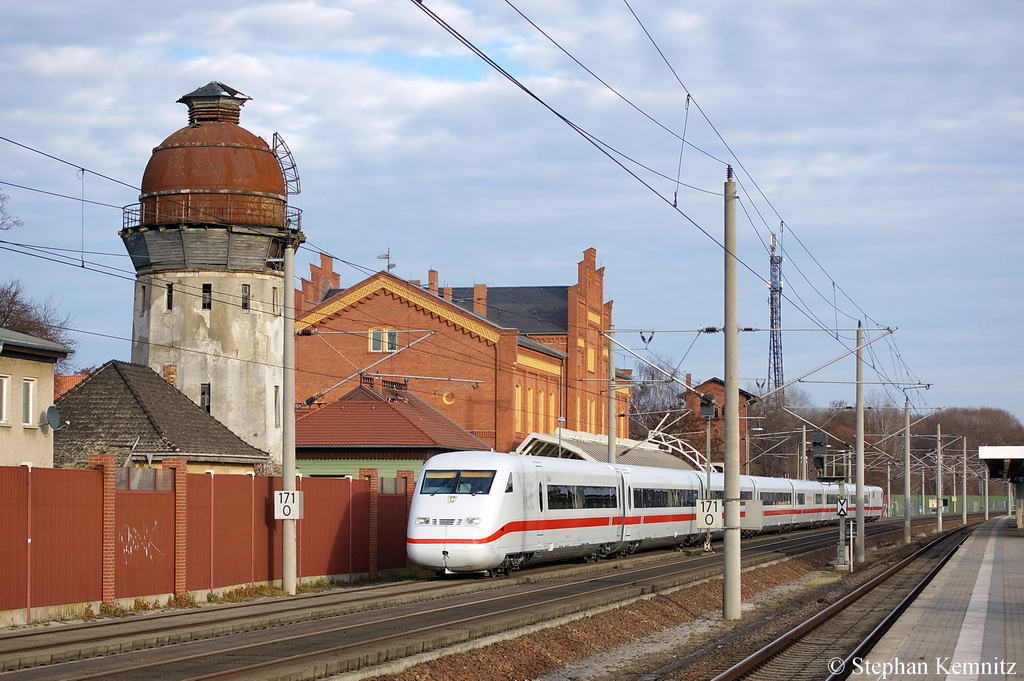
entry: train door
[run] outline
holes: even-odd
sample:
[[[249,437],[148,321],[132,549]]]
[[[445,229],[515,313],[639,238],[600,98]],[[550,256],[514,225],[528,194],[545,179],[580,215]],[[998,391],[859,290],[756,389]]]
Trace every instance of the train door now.
[[[543,467],[540,463],[534,462],[532,479],[524,495],[530,498],[526,504],[526,514],[527,526],[524,535],[527,550],[542,549],[546,538],[544,515],[546,503],[545,494],[545,479]]]
[[[621,535],[622,541],[631,541],[633,538],[633,526],[630,521],[630,515],[632,503],[631,494],[631,487],[628,470],[619,470],[619,484],[620,490],[619,494],[621,507],[622,534]]]

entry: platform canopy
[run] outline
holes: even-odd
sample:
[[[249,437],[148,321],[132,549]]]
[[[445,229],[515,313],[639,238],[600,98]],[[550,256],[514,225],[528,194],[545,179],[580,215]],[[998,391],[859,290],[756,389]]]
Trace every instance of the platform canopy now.
[[[988,466],[990,477],[1009,480],[1018,484],[1024,481],[1024,446],[979,446],[979,458]]]

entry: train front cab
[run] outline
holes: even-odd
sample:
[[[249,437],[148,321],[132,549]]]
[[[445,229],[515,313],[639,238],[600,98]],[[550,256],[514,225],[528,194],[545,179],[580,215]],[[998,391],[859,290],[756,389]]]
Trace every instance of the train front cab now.
[[[508,531],[516,528],[508,523],[509,506],[515,505],[516,475],[511,461],[490,457],[484,466],[470,452],[434,456],[423,470],[415,490],[407,531],[407,553],[413,563],[440,573],[457,572],[486,572],[500,565],[508,552],[521,551],[522,533]]]

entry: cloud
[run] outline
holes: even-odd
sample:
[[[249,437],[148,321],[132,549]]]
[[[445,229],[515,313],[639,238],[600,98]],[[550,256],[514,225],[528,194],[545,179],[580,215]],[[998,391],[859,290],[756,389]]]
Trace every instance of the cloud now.
[[[987,388],[970,380],[1001,365],[1007,382],[1024,385],[1013,339],[1024,331],[1019,301],[1022,203],[1021,7],[1013,2],[824,5],[798,0],[682,7],[672,3],[629,2],[674,70],[675,76],[623,3],[523,1],[514,4],[616,92],[604,87],[505,4],[427,0],[427,6],[499,62],[555,110],[615,150],[609,157],[475,57],[407,0],[347,0],[292,2],[53,2],[8,7],[0,31],[0,134],[130,184],[137,184],[153,147],[187,121],[177,98],[210,80],[220,80],[254,97],[242,111],[242,125],[267,139],[280,131],[296,156],[304,192],[296,197],[310,242],[348,260],[369,264],[390,245],[401,276],[422,279],[431,265],[455,285],[572,283],[582,249],[597,246],[620,328],[693,328],[721,323],[721,250],[692,223],[719,238],[726,162],[734,166],[743,189],[739,255],[756,274],[741,272],[743,324],[766,326],[767,233],[785,222],[786,326],[848,325],[859,316],[896,326],[900,360],[937,387],[926,396],[929,404],[985,403]],[[126,337],[130,331],[130,283],[0,251],[4,269],[24,278],[37,296],[62,298],[90,328]],[[25,233],[0,235],[55,247],[122,253],[119,212],[0,186],[26,224]],[[0,180],[120,205],[138,200],[134,190],[0,142]],[[798,374],[842,351],[826,334],[794,333],[785,340],[787,371]],[[721,374],[720,340],[699,341],[685,361],[696,377]],[[742,341],[744,375],[764,376],[767,337],[754,335]],[[87,338],[81,362],[96,365],[128,346]],[[681,359],[692,338],[658,336],[658,354]],[[1001,406],[1024,418],[1024,388],[1000,394]],[[967,325],[999,332],[966,337],[954,330]],[[845,388],[815,387],[822,403]],[[680,188],[674,210],[675,177],[700,189]],[[131,269],[121,255],[108,258],[112,266]],[[853,363],[832,373],[848,381]],[[612,157],[648,184],[647,188],[614,163]]]

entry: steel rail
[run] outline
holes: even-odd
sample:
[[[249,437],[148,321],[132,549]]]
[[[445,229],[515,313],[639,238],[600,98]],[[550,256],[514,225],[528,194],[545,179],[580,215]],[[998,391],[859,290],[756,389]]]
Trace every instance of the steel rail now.
[[[921,557],[941,542],[949,540],[952,535],[963,532],[964,528],[959,527],[937,537],[914,553],[870,580],[803,623],[794,628],[712,679],[712,681],[735,681],[752,672],[845,609]],[[963,543],[964,538],[960,538],[956,545],[941,558],[939,567],[930,571],[915,589],[918,594]],[[905,609],[913,601],[904,599],[900,604]]]
[[[658,563],[577,580],[548,585],[511,594],[404,614],[362,623],[351,624],[265,641],[177,657],[170,659],[134,665],[127,669],[107,670],[83,675],[61,677],[68,681],[85,681],[90,679],[111,678],[135,672],[255,650],[282,643],[295,643],[303,640],[348,632],[355,630],[478,605],[531,596],[556,589],[565,589],[598,582],[614,577],[619,580],[646,572],[695,563],[692,567],[677,571],[668,576],[660,574],[635,580],[626,587],[618,583],[592,590],[582,594],[571,594],[546,601],[543,606],[584,598],[593,598],[605,593],[617,591],[628,594],[617,600],[625,600],[659,592],[657,588],[643,584],[710,570],[717,572],[721,557],[720,553]],[[247,674],[257,668],[267,670],[305,660],[334,656],[345,651],[375,645],[388,641],[450,628],[455,626],[537,608],[538,604],[529,604],[464,618],[383,637],[337,646],[261,663],[255,667],[245,667],[211,673],[196,679],[227,678],[244,670]],[[753,562],[760,556],[786,550],[814,550],[832,543],[832,532],[818,532],[813,535],[765,542],[747,557]]]
[[[310,594],[280,602],[278,610],[269,602],[258,604],[232,604],[225,608],[239,609],[226,615],[211,610],[187,612],[153,616],[153,619],[178,618],[174,624],[163,628],[151,628],[152,633],[189,627],[189,617],[215,616],[211,626],[224,622],[224,630],[217,634],[186,639],[178,642],[199,642],[217,635],[247,631],[265,626],[248,623],[244,626],[228,627],[232,621],[245,622],[251,616],[240,611],[255,608],[266,608],[267,612],[257,612],[258,616],[276,624],[282,624],[280,615],[299,610],[314,611],[318,609],[322,611],[329,607],[346,608],[359,605],[372,605],[372,598],[380,598],[380,607],[360,607],[332,616],[340,616],[401,605],[408,605],[420,601],[416,600],[405,603],[393,603],[397,599],[401,598],[406,594],[374,594],[369,598],[359,598],[365,595],[365,591],[377,591],[379,587],[368,587],[363,593],[355,594],[351,592],[339,594]],[[831,545],[834,541],[833,527],[823,530],[811,530],[796,537],[775,535],[765,536],[747,542],[750,557],[781,552],[793,555]],[[672,569],[677,566],[692,564],[692,567],[677,574],[713,569],[720,558],[719,553],[712,556],[689,557],[672,561],[663,560],[653,564],[615,571],[614,576],[619,577],[637,575],[645,571]],[[449,591],[448,596],[464,596],[476,590],[459,593],[462,588],[470,586],[468,582],[463,582],[452,590],[446,585],[440,585],[437,591],[424,590],[414,596],[424,596],[423,600],[436,599],[439,592]],[[605,575],[548,586],[519,593],[524,595],[600,581]],[[122,628],[126,625],[137,629],[142,622],[116,622],[85,625],[86,633],[102,630],[104,625],[112,625],[110,629]],[[558,579],[558,574],[565,571],[563,566],[548,573],[533,573],[522,577],[521,585],[537,579]],[[479,583],[482,589],[491,590],[515,585],[515,580],[488,580]],[[324,635],[325,631],[341,632],[368,625],[348,625],[344,627],[325,630],[287,639],[296,640]],[[869,526],[872,535],[893,531],[887,526],[898,521],[883,521]],[[78,677],[82,679],[108,677],[126,673],[123,671],[110,670]],[[62,652],[54,657],[63,662],[89,657],[96,657],[97,653],[80,654],[73,658]],[[320,615],[312,612],[307,616],[293,620],[296,624],[325,618],[333,615]],[[305,603],[306,600],[328,599],[333,598],[339,600],[350,599],[354,595],[358,599],[354,602]],[[136,646],[133,650],[158,647],[175,641],[164,636],[159,643]],[[132,666],[133,671],[176,663],[173,660],[157,663]],[[215,654],[223,654],[230,650],[244,651],[267,644],[251,644],[229,649],[221,649]],[[59,650],[59,644],[49,641],[34,648]],[[110,640],[117,638],[111,633],[88,641]],[[671,577],[657,576],[645,579],[649,581],[665,580]],[[475,603],[485,603],[503,599],[504,597],[479,600]],[[118,653],[131,652],[122,645]],[[200,657],[183,659],[199,659],[212,656],[204,653]],[[420,615],[441,610],[433,609],[429,611],[420,611]],[[410,616],[377,621],[396,621]],[[379,590],[389,587],[393,589],[395,585],[384,585]],[[297,608],[294,602],[303,601]],[[46,633],[56,634],[61,632],[54,631]],[[22,665],[23,670],[31,665]],[[622,587],[614,586],[603,590]],[[75,643],[81,643],[81,636]],[[368,645],[365,641],[359,645]]]

